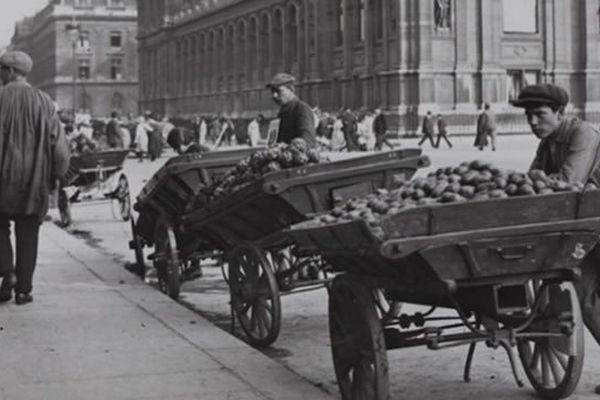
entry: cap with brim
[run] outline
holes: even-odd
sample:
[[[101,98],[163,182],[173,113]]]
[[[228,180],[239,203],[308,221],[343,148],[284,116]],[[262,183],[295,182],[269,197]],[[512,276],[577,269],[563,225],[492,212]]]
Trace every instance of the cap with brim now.
[[[527,86],[522,90],[517,99],[511,101],[511,104],[516,107],[520,107],[524,108],[541,105],[556,106],[564,106],[569,102],[569,97],[566,91],[562,88],[553,84],[538,84]]]
[[[0,56],[0,65],[6,67],[12,68],[26,75],[30,73],[33,66],[33,61],[29,55],[21,51],[8,51]]]
[[[266,86],[268,89],[275,88],[286,85],[291,85],[295,84],[295,77],[289,74],[285,73],[277,73],[272,79]]]

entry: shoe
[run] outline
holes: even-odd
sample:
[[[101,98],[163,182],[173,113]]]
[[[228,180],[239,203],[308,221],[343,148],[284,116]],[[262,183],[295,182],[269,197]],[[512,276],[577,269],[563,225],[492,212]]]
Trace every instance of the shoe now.
[[[0,291],[0,303],[2,303],[10,301],[12,298],[12,292],[10,291]]]
[[[33,301],[33,296],[29,293],[17,293],[15,297],[15,302],[17,305],[21,305],[29,303]]]

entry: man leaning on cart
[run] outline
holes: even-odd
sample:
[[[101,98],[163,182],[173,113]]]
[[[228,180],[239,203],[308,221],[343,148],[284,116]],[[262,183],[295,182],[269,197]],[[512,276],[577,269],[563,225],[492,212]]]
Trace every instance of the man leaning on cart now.
[[[513,106],[524,108],[528,123],[533,133],[540,141],[530,169],[542,170],[551,177],[570,183],[580,182],[585,183],[592,183],[600,188],[600,133],[590,124],[577,118],[573,118],[565,116],[565,108],[569,100],[567,92],[561,87],[551,84],[527,85],[521,92],[516,100],[512,101]],[[576,281],[575,285],[581,305],[584,322],[596,340],[600,345],[600,246],[596,245],[581,263],[582,277]],[[600,395],[600,384],[594,390]]]
[[[295,138],[303,138],[310,147],[316,147],[316,132],[314,116],[311,108],[304,102],[299,99],[295,90],[295,77],[286,73],[278,73],[273,78],[266,86],[271,92],[273,100],[280,108],[278,115],[280,120],[277,139],[277,142],[289,143]]]

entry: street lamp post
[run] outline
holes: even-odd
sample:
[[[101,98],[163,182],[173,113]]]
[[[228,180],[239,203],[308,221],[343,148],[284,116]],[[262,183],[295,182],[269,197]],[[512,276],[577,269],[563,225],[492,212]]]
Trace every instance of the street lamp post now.
[[[75,114],[77,107],[76,101],[77,89],[77,72],[76,51],[77,41],[79,37],[80,29],[80,25],[75,23],[75,21],[66,25],[66,30],[71,39],[72,49],[72,103],[73,107],[72,108],[73,118],[75,118]]]

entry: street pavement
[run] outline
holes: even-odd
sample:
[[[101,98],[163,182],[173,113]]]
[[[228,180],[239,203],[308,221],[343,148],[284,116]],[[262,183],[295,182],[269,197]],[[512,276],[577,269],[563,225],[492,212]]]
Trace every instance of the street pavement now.
[[[462,371],[467,349],[462,347],[435,352],[421,347],[388,352],[392,398],[413,399],[530,399],[534,393],[527,381],[525,388],[518,388],[513,379],[506,355],[500,350],[489,349],[481,344],[475,355],[472,372],[472,383],[462,383]],[[330,353],[327,319],[327,292],[323,289],[301,294],[293,294],[282,298],[283,317],[281,334],[275,344],[262,352],[277,363],[281,369],[292,371],[325,393],[339,398]],[[501,168],[525,171],[531,162],[537,143],[532,135],[499,136],[497,151],[493,152],[488,148],[481,152],[472,146],[473,137],[451,137],[454,148],[431,149],[428,144],[423,145],[424,153],[430,157],[433,165],[420,171],[416,175],[423,175],[434,169],[476,159],[489,161]],[[123,266],[134,261],[133,252],[126,246],[131,234],[129,224],[118,220],[108,204],[73,207],[73,225],[67,231],[77,237],[82,238],[102,255],[111,259],[115,265]],[[201,278],[183,283],[180,303],[209,320],[219,328],[228,332],[230,327],[229,293],[218,266],[204,264],[205,275]],[[600,349],[590,335],[586,333],[586,360],[582,378],[573,399],[594,399],[599,397],[593,393],[594,386],[600,382]],[[124,170],[128,176],[133,193],[138,193],[144,183],[167,159],[163,158],[153,163],[128,160]],[[416,139],[401,139],[401,147],[416,147]],[[405,312],[423,310],[417,306],[405,305]],[[247,370],[255,370],[254,365],[245,363]],[[243,339],[240,331],[234,330],[233,334]],[[244,368],[244,361],[240,360],[240,368]],[[171,301],[163,295],[165,303]],[[147,283],[153,288],[153,281]]]
[[[59,400],[130,399],[275,400],[328,399],[332,398],[305,379],[223,331],[198,314],[162,295],[82,240],[70,235],[52,223],[45,223],[41,231],[39,260],[34,283],[34,303],[18,306],[12,302],[0,305],[0,400]]]

